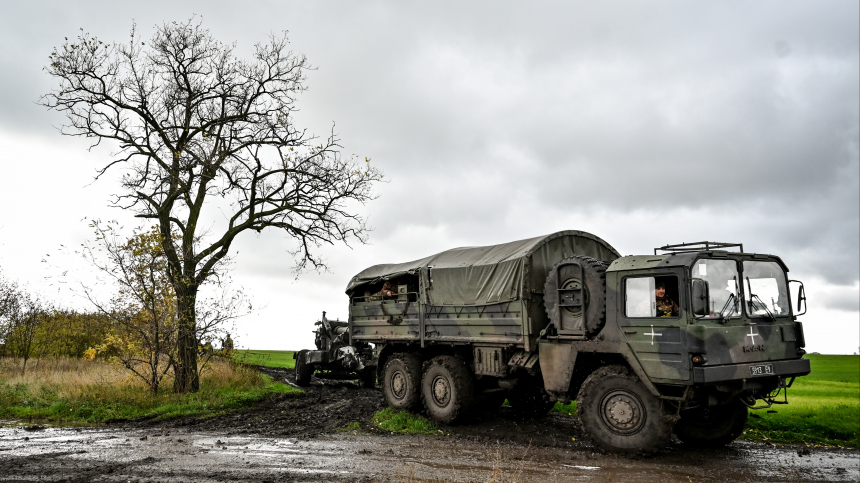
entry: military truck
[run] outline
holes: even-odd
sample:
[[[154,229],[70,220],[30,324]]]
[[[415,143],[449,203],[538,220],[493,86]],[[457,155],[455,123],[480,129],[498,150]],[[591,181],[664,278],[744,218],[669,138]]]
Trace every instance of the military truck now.
[[[496,409],[506,400],[521,415],[544,416],[556,401],[576,401],[581,426],[597,446],[607,451],[646,454],[660,450],[674,433],[686,444],[705,446],[724,445],[741,435],[750,410],[787,402],[786,392],[796,377],[810,373],[802,327],[796,317],[806,312],[806,298],[802,283],[787,278],[788,267],[777,256],[744,252],[741,244],[705,242],[668,245],[655,249],[653,255],[622,256],[601,238],[579,230],[562,232],[494,246],[458,248],[407,263],[375,265],[352,277],[345,291],[349,298],[349,320],[333,324],[323,315],[317,335],[317,350],[297,352],[297,381],[306,385],[316,370],[318,376],[358,378],[371,385],[377,376],[387,403],[396,408],[425,411],[432,420],[448,424],[467,420],[477,408]],[[791,307],[790,284],[796,284],[796,310]]]

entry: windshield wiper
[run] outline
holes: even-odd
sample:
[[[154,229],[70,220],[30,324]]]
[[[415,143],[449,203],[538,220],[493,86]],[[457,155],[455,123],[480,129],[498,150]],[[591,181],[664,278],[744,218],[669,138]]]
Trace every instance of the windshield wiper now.
[[[749,304],[750,312],[754,312],[757,310],[757,306],[760,306],[766,313],[768,317],[771,321],[776,321],[775,317],[772,312],[768,309],[767,305],[762,301],[758,295],[752,293],[749,277],[746,277],[749,295]],[[754,298],[757,302],[757,303],[753,300]]]
[[[726,302],[723,307],[719,313],[719,318],[724,321],[726,317],[724,314],[731,304],[732,308],[732,312],[729,313],[737,312],[738,299],[733,292],[729,296]]]
[[[767,305],[756,295],[755,294],[751,294],[751,302],[750,302],[753,307],[755,307],[754,302],[752,302],[752,300],[753,296],[758,302],[758,306],[759,304],[764,310],[768,316],[771,321],[776,321],[775,317],[772,312],[768,309]]]

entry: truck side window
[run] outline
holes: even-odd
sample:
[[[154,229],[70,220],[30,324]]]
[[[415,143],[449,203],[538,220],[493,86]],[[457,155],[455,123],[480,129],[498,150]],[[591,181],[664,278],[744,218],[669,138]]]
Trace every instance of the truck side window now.
[[[679,297],[679,291],[677,277],[673,276],[663,276],[659,277],[638,277],[625,279],[625,294],[626,316],[632,318],[667,317],[677,317],[680,311],[678,303]]]

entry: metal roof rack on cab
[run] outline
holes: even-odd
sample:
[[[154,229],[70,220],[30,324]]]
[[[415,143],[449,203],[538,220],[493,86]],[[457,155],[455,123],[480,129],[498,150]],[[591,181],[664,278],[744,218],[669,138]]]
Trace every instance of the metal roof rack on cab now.
[[[668,253],[677,253],[694,252],[710,250],[723,250],[729,248],[739,248],[739,252],[744,253],[743,245],[738,243],[712,242],[706,241],[697,242],[683,243],[671,245],[667,245],[654,249],[654,254],[658,256],[658,251]]]

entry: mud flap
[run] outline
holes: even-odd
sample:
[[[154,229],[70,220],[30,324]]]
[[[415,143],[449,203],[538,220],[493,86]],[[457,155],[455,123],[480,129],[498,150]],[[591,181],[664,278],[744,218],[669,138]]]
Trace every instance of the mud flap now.
[[[540,366],[545,390],[549,393],[559,397],[563,396],[568,392],[578,352],[569,344],[545,342],[541,341],[538,345],[538,351],[540,358]]]

